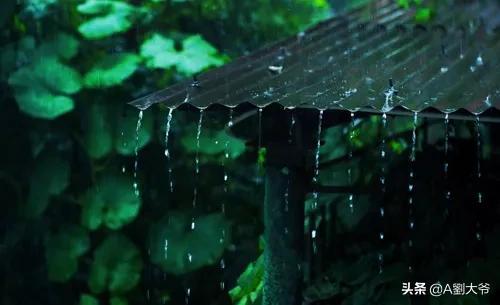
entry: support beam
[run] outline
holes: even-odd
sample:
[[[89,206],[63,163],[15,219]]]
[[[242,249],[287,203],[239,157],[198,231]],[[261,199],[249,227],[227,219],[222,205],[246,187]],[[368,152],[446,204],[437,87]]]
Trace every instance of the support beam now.
[[[266,171],[264,214],[265,231],[264,235],[265,243],[265,267],[264,284],[263,305],[302,305],[303,274],[304,244],[304,203],[306,191],[303,174],[293,169],[282,167],[267,166]],[[288,205],[285,199],[288,198]]]

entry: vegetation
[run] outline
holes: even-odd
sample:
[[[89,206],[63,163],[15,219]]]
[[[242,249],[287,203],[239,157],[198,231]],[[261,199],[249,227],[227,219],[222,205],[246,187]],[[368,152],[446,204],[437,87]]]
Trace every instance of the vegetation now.
[[[136,135],[138,112],[126,103],[135,98],[224,64],[267,43],[296,33],[332,13],[327,0],[208,0],[198,1],[176,0],[82,0],[5,0],[0,11],[0,139],[4,145],[0,153],[0,197],[5,208],[0,215],[0,304],[26,304],[83,305],[182,304],[189,293],[192,304],[259,304],[262,296],[263,265],[261,235],[262,170],[266,160],[266,149],[256,147],[224,130],[229,118],[229,111],[207,112],[197,148],[198,111],[175,112],[169,141],[170,161],[164,156],[165,112],[146,111]],[[316,300],[325,298],[346,300],[344,304],[409,304],[409,298],[400,296],[400,279],[405,277],[410,260],[426,279],[476,279],[498,283],[498,275],[488,271],[500,268],[499,227],[492,219],[500,213],[495,207],[485,208],[484,239],[475,243],[474,226],[479,217],[470,217],[472,208],[459,208],[470,204],[473,187],[462,187],[463,180],[473,180],[472,167],[461,167],[462,160],[475,160],[471,144],[475,137],[472,125],[456,123],[449,157],[454,179],[450,182],[458,210],[453,227],[448,220],[431,218],[447,206],[440,193],[432,192],[435,206],[427,210],[420,207],[416,220],[424,228],[415,233],[415,253],[407,247],[406,225],[400,203],[407,197],[408,154],[410,149],[411,119],[391,119],[385,132],[378,117],[372,116],[341,123],[324,130],[320,160],[334,160],[333,166],[321,171],[320,181],[325,184],[349,184],[347,169],[352,168],[352,181],[365,187],[378,185],[380,145],[383,137],[388,136],[387,177],[393,198],[381,198],[377,192],[356,196],[354,214],[349,211],[345,195],[320,195],[319,207],[329,211],[328,216],[317,217],[318,210],[307,200],[308,228],[314,225],[335,236],[321,245],[327,265],[312,267],[322,281],[308,283],[307,296]],[[424,191],[445,183],[441,180],[443,132],[427,121],[420,121],[417,129],[435,140],[428,141],[419,136],[417,167],[430,166],[434,171],[417,170],[416,188]],[[499,166],[492,156],[498,151],[497,133],[483,126],[484,164],[492,175],[484,174],[485,189],[494,184]],[[387,236],[382,246],[371,233],[382,200],[387,208]],[[425,22],[433,15],[432,6],[418,1],[399,1],[402,6],[417,8],[416,21]],[[491,304],[488,299],[474,296],[459,301],[461,305]],[[384,252],[388,273],[378,275],[377,256]],[[456,299],[432,299],[432,305],[453,305]],[[200,157],[200,176],[195,178],[195,156]],[[497,194],[486,193],[489,202],[499,202]],[[429,199],[420,195],[415,201],[423,206]],[[243,128],[256,131],[256,119]],[[174,192],[170,191],[169,167],[172,171]],[[351,148],[356,156],[348,162],[337,161],[346,160]],[[188,230],[194,218],[198,230]],[[429,240],[436,231],[444,237]],[[467,227],[458,237],[454,229]],[[454,256],[457,260],[445,262],[444,257]],[[139,170],[135,176],[136,149]],[[133,187],[136,182],[140,191],[138,197]],[[475,268],[465,268],[465,261]],[[428,248],[436,251],[429,257]],[[474,247],[482,249],[479,256]]]

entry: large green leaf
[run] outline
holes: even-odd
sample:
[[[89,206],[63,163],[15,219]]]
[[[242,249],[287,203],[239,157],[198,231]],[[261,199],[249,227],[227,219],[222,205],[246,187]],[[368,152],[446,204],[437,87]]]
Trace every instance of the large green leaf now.
[[[139,250],[128,238],[123,235],[117,233],[111,235],[104,240],[94,252],[94,259],[92,264],[88,281],[90,289],[93,293],[101,293],[107,290],[112,294],[122,294],[134,288],[139,282],[143,265]]]
[[[67,282],[74,274],[78,268],[78,258],[88,250],[90,243],[87,232],[83,228],[72,225],[60,229],[56,234],[49,233],[45,243],[45,252],[48,269],[48,276],[50,280],[60,282]]]
[[[124,32],[131,28],[138,11],[135,7],[125,2],[118,1],[98,0],[87,0],[84,4],[78,5],[77,9],[80,13],[90,15],[99,15],[81,24],[78,28],[79,32],[87,39],[99,39],[110,36],[114,34]]]
[[[201,267],[216,263],[222,254],[229,239],[229,225],[222,214],[212,214],[196,217],[194,231],[191,226],[192,218],[186,214],[181,212],[173,212],[152,226],[150,236],[151,260],[165,271],[174,274],[183,274],[197,269]],[[225,231],[225,238],[223,235]]]
[[[50,57],[53,56],[57,56],[63,59],[70,59],[74,57],[78,53],[79,43],[74,37],[65,33],[59,32],[52,37],[48,39],[42,44],[37,52],[40,57],[41,55]]]
[[[183,50],[179,55],[177,66],[178,71],[186,75],[192,75],[200,72],[210,67],[217,67],[222,65],[226,62],[223,57],[219,55],[216,49],[199,35],[194,35],[186,38],[182,43]]]
[[[48,206],[51,196],[60,194],[65,190],[69,183],[70,167],[67,161],[59,157],[58,154],[46,152],[41,155],[36,161],[36,165],[31,176],[30,189],[28,195],[27,202],[24,208],[24,214],[31,218],[40,216]]]
[[[26,88],[16,88],[15,93],[16,101],[20,109],[24,112],[34,117],[46,119],[53,119],[71,111],[74,109],[74,101],[69,97],[61,95],[54,95],[49,91],[42,87],[37,86],[34,83],[34,86]]]
[[[156,33],[144,42],[141,46],[140,55],[146,59],[146,66],[149,68],[162,68],[166,69],[175,66],[178,61],[178,53],[174,46],[174,41],[159,34]]]
[[[83,209],[81,219],[82,225],[91,230],[96,230],[102,225],[114,230],[118,229],[131,222],[135,219],[139,212],[141,204],[140,198],[135,195],[133,188],[133,180],[121,174],[107,174],[97,181],[93,187],[87,191],[82,200]]]
[[[94,88],[103,88],[118,85],[131,76],[137,69],[140,61],[140,57],[132,53],[123,53],[117,54],[109,55],[98,61],[94,67],[84,75],[84,82],[87,87]]]
[[[20,109],[24,112],[34,117],[46,119],[53,119],[58,117],[73,110],[74,106],[74,102],[68,95],[76,93],[81,90],[81,78],[79,73],[74,69],[62,63],[59,58],[68,59],[74,56],[78,51],[78,42],[68,35],[62,33],[58,33],[40,46],[35,51],[33,39],[27,38],[20,42],[21,53],[33,60],[32,64],[22,67],[10,75],[9,79],[9,83],[14,89],[15,97]]]
[[[141,45],[141,56],[146,59],[146,65],[150,68],[170,68],[175,66],[177,71],[185,75],[192,75],[200,72],[210,67],[215,67],[223,65],[227,59],[224,56],[220,55],[216,49],[199,35],[189,36],[182,41],[182,50],[179,51],[175,49],[173,40],[165,37],[160,34],[155,33]]]
[[[68,95],[76,93],[81,89],[81,78],[79,73],[72,68],[63,64],[57,59],[54,57],[46,57],[36,63],[32,72],[39,81],[44,84],[46,88],[56,93],[68,94]]]

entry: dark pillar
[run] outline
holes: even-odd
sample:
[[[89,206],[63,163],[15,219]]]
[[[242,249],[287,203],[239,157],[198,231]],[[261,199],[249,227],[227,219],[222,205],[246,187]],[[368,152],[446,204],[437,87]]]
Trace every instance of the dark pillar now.
[[[264,282],[263,305],[302,305],[303,270],[302,266],[304,254],[304,202],[306,193],[304,179],[304,174],[292,168],[268,164],[266,171],[264,212],[265,231],[264,236],[266,244],[265,249],[265,269]],[[286,204],[286,197],[288,197],[288,204]]]

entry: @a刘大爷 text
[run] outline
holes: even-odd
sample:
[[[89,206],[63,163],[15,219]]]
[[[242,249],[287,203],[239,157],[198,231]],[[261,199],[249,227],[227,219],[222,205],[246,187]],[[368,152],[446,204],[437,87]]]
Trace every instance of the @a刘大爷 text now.
[[[485,295],[489,294],[490,290],[490,283],[441,283],[439,282],[431,284],[428,284],[424,282],[402,282],[402,294],[415,296],[422,295],[429,295],[434,297],[438,297],[446,295],[458,296],[469,295]]]

